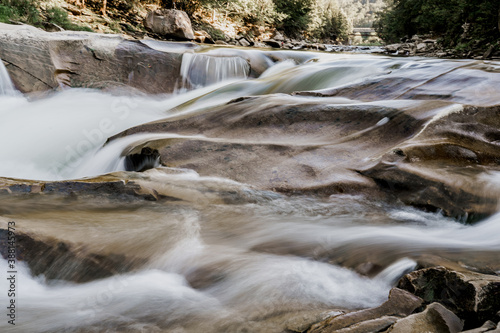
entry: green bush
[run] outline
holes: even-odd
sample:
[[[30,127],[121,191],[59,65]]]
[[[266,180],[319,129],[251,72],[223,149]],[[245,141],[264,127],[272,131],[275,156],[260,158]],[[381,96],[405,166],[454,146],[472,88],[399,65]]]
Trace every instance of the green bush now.
[[[0,21],[8,23],[10,20],[19,21],[31,24],[38,24],[40,21],[40,13],[37,7],[38,2],[35,0],[0,0]]]
[[[336,5],[336,1],[328,0],[316,0],[315,8],[311,15],[311,23],[309,24],[308,31],[312,37],[322,39],[341,40],[347,38],[348,34],[350,30],[350,26],[346,17]]]
[[[285,16],[278,25],[278,28],[287,32],[287,34],[294,36],[298,35],[305,31],[309,26],[312,20],[311,13],[315,4],[315,0],[274,0],[275,5],[278,12],[284,14]]]
[[[61,8],[57,7],[52,7],[47,9],[46,16],[47,22],[57,25],[61,27],[66,30],[81,31],[87,31],[91,32],[93,30],[88,27],[78,25],[71,22],[68,16],[67,11]]]

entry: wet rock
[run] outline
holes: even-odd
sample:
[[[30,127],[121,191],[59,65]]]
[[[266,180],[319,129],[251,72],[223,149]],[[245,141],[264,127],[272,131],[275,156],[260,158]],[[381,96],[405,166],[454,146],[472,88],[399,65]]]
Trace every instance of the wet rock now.
[[[69,244],[52,239],[47,239],[41,240],[20,232],[16,232],[16,256],[17,260],[25,262],[28,266],[34,276],[43,275],[48,279],[65,280],[80,283],[88,282],[94,280],[108,277],[131,270],[135,265],[133,261],[123,255],[86,253]],[[7,235],[8,231],[4,229],[0,229],[0,252],[3,258],[7,258],[8,252]]]
[[[146,29],[150,30],[152,32],[168,38],[173,38],[181,40],[194,40],[195,36],[192,28],[190,19],[186,13],[182,11],[173,9],[162,9],[148,12],[147,16],[143,22]]]
[[[443,267],[436,267],[416,271],[406,275],[399,282],[398,287],[408,291],[420,297],[427,303],[437,302],[441,303],[460,317],[465,320],[465,328],[473,328],[477,327],[486,321],[497,317],[497,313],[500,309],[500,277],[498,276],[481,274],[472,272],[460,272],[449,270]]]
[[[489,320],[485,322],[481,327],[465,331],[461,331],[464,333],[481,333],[490,331],[490,332],[496,328],[497,326],[495,323]]]
[[[422,302],[420,298],[413,295],[400,289],[394,288],[390,292],[388,301],[378,307],[344,314],[332,317],[312,326],[307,332],[310,333],[324,333],[335,332],[341,329],[348,328],[354,328],[353,332],[369,332],[368,328],[380,327],[377,331],[389,327],[396,319],[393,317],[404,317],[410,315],[416,309],[421,306]],[[348,330],[344,332],[352,332]],[[356,328],[352,326],[357,325]]]
[[[0,57],[6,64],[7,69],[16,87],[23,92],[37,92],[67,87],[116,88],[130,87],[148,93],[168,93],[174,90],[181,64],[182,54],[175,51],[165,52],[154,49],[142,42],[131,41],[117,35],[106,35],[83,32],[59,32],[49,33],[27,25],[19,26],[7,25],[0,22]],[[168,43],[156,42],[161,44],[165,50],[169,47]]]
[[[431,303],[423,312],[411,315],[405,318],[398,320],[386,333],[414,333],[429,332],[452,333],[457,333],[461,331],[463,327],[461,320],[452,312],[447,309],[442,305],[438,303]]]

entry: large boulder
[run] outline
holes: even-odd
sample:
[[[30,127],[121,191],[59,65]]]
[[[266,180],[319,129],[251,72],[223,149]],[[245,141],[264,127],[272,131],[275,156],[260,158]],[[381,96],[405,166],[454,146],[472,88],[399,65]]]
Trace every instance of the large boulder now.
[[[182,55],[178,48],[170,48],[169,43],[164,42],[163,50],[154,49],[143,42],[128,40],[118,35],[108,35],[84,32],[59,32],[49,33],[33,27],[24,25],[11,25],[0,23],[0,57],[4,62],[15,86],[24,93],[37,92],[67,87],[109,88],[126,86],[148,93],[169,93],[174,90],[179,74],[182,59]]]
[[[193,40],[196,38],[192,28],[190,19],[186,13],[182,11],[173,9],[162,9],[158,10],[150,11],[144,21],[144,26],[152,32],[165,37],[183,40]]]

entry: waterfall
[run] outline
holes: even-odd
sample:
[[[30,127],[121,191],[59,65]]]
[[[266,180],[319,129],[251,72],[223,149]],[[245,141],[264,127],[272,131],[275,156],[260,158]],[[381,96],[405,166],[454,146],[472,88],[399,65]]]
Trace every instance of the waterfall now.
[[[6,68],[2,60],[0,58],[0,95],[14,95],[16,91],[13,85]]]
[[[183,88],[197,88],[232,79],[245,79],[249,76],[250,67],[249,63],[241,57],[235,56],[215,56],[203,54],[185,53],[182,58],[181,73]]]

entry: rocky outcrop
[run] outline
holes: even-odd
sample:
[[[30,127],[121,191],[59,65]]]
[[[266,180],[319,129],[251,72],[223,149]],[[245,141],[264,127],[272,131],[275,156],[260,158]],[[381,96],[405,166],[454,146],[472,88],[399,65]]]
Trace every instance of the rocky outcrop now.
[[[313,193],[323,195],[338,193],[364,193],[396,202],[401,202],[431,211],[441,211],[450,216],[472,222],[496,212],[498,198],[497,193],[481,191],[488,181],[479,179],[471,181],[470,174],[483,172],[485,168],[496,169],[496,161],[500,159],[495,142],[485,138],[493,137],[500,127],[496,123],[498,107],[484,108],[465,108],[445,102],[419,102],[408,108],[398,109],[370,104],[329,105],[320,100],[310,100],[277,95],[239,99],[200,115],[178,119],[161,121],[129,129],[118,136],[124,136],[140,133],[177,133],[188,136],[203,134],[204,138],[195,137],[173,140],[155,138],[132,149],[129,154],[139,154],[143,148],[158,149],[161,164],[172,167],[189,168],[203,175],[222,177],[253,185],[258,188],[289,193]],[[434,164],[442,160],[447,167],[440,168]],[[445,142],[434,147],[430,142]],[[472,136],[465,128],[474,128]]]
[[[465,328],[472,328],[480,326],[487,320],[498,320],[498,313],[500,310],[500,276],[488,275],[465,271],[460,272],[447,269],[443,267],[436,267],[416,271],[404,276],[399,282],[398,287],[408,291],[420,297],[427,303],[438,302],[444,305],[465,321]]]
[[[15,86],[24,93],[38,92],[67,87],[111,88],[126,87],[149,93],[167,93],[172,92],[176,85],[180,70],[182,55],[175,50],[164,52],[152,48],[138,41],[127,40],[117,35],[106,35],[83,32],[61,32],[49,33],[30,26],[9,25],[0,23],[0,57],[4,62]],[[165,42],[164,49],[169,50],[169,45]]]
[[[182,11],[173,9],[162,9],[160,10],[150,11],[144,21],[144,25],[147,30],[166,38],[172,38],[180,40],[195,40],[195,35],[192,28],[190,19],[186,13]]]

